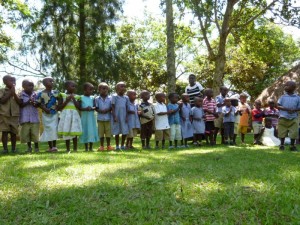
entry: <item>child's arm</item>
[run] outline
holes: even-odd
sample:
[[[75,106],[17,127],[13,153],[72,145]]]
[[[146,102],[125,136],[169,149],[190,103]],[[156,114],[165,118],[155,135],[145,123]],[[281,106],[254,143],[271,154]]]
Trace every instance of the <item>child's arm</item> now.
[[[14,98],[18,105],[19,104],[20,106],[21,102],[18,95],[16,94],[15,89],[13,86],[9,91],[10,92],[5,93],[5,95],[4,95],[0,98],[0,102],[1,104],[5,104],[10,98],[10,97],[14,97]]]
[[[59,95],[57,99],[58,99],[57,111],[59,111],[63,110],[68,103],[73,99],[73,95],[68,95],[70,96],[66,97],[66,101],[64,103],[63,100],[63,96],[61,95]]]

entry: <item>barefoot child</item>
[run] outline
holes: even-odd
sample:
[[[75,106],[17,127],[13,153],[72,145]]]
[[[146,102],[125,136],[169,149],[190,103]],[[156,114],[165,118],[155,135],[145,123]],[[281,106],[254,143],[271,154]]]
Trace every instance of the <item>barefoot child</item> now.
[[[109,90],[109,86],[105,83],[103,82],[99,84],[98,89],[100,96],[97,97],[95,101],[96,110],[98,113],[97,121],[98,123],[98,131],[100,139],[100,146],[97,151],[104,151],[104,138],[106,138],[107,150],[114,150],[114,148],[110,145],[111,137],[111,98],[108,94]]]
[[[77,95],[75,95],[76,87],[76,83],[73,81],[66,81],[65,84],[66,93],[60,93],[59,97],[58,98],[58,110],[61,110],[60,118],[58,126],[58,135],[62,135],[62,136],[66,143],[66,151],[70,153],[70,140],[73,140],[73,150],[77,152],[77,144],[78,140],[77,136],[80,136],[82,133],[81,119],[79,114],[77,110],[80,107],[78,101],[81,97]]]
[[[82,134],[80,137],[80,142],[85,144],[85,151],[93,151],[93,144],[94,142],[98,142],[99,140],[98,132],[96,124],[96,119],[94,113],[95,107],[94,96],[92,96],[94,90],[94,86],[90,83],[87,82],[83,84],[84,95],[81,96],[80,102],[81,118],[82,130]]]
[[[194,101],[195,105],[191,110],[191,115],[190,120],[192,121],[193,133],[194,136],[193,141],[193,145],[196,146],[201,146],[202,139],[203,135],[205,132],[205,113],[203,107],[203,98],[199,97],[195,97]]]
[[[143,90],[140,95],[140,97],[142,100],[141,104],[140,104],[138,109],[140,118],[141,128],[141,135],[142,148],[145,149],[151,149],[150,145],[150,141],[152,134],[153,130],[154,112],[154,106],[150,103],[148,102],[150,98],[150,94],[148,91],[144,90]]]
[[[112,134],[115,135],[116,149],[117,151],[121,150],[125,150],[125,141],[127,136],[129,132],[128,125],[127,120],[128,122],[127,105],[129,100],[128,99],[125,95],[126,91],[126,84],[123,82],[118,82],[116,86],[116,94],[112,96],[111,105],[112,103],[112,113],[113,117],[112,128]],[[120,133],[122,135],[121,142],[121,148],[119,145],[119,137]]]
[[[0,90],[0,131],[2,132],[2,136],[3,152],[4,154],[8,153],[8,134],[10,134],[11,140],[11,149],[12,153],[16,153],[16,137],[18,133],[19,116],[20,116],[19,104],[20,102],[19,98],[15,91],[15,78],[9,75],[3,76],[3,83],[5,84],[5,88]]]
[[[137,134],[137,133],[140,128],[140,124],[138,112],[138,106],[139,105],[135,104],[136,96],[136,92],[133,90],[129,90],[127,93],[128,98],[129,100],[127,104],[128,122],[129,133],[128,134],[126,144],[126,148],[129,149],[134,149],[133,143],[133,139]]]
[[[54,152],[58,151],[58,150],[56,146],[56,140],[58,139],[57,132],[58,123],[57,102],[57,98],[59,94],[59,92],[55,90],[53,90],[54,85],[54,81],[52,77],[47,77],[42,80],[45,89],[37,94],[37,100],[36,100],[40,108],[43,110],[42,115],[42,121],[44,130],[40,138],[40,142],[48,142],[48,146],[49,146],[48,152]]]
[[[32,81],[30,80],[25,79],[22,83],[23,90],[20,94],[20,122],[21,126],[20,137],[21,143],[27,143],[28,149],[27,147],[27,152],[30,153],[32,152],[32,147],[31,142],[34,142],[34,150],[35,152],[39,152],[39,128],[40,124],[38,111],[36,103],[36,94],[33,89],[34,89],[34,85]]]

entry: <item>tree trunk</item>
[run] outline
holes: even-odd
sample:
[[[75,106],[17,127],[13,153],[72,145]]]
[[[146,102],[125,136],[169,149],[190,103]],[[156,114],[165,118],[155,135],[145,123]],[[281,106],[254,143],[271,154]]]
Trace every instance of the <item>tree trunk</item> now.
[[[86,1],[82,0],[79,3],[79,77],[79,83],[82,84],[85,82],[87,82],[86,65],[86,43],[85,24],[86,20],[85,9],[85,2]]]
[[[174,31],[173,12],[173,5],[172,0],[166,0],[166,16],[167,36],[167,65],[168,85],[168,93],[175,92],[176,86],[176,77],[175,58],[175,50]]]

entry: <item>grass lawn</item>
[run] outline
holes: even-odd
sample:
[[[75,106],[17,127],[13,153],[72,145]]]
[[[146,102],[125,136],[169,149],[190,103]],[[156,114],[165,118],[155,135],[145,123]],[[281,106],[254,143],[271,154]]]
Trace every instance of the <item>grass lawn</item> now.
[[[164,150],[113,152],[83,152],[82,145],[79,152],[67,154],[63,152],[52,153],[0,155],[0,224],[181,224],[300,224],[300,153],[294,153],[287,151],[281,152],[276,148],[269,148],[249,145],[229,146],[218,146],[174,150]],[[60,142],[59,148],[63,149],[64,143]],[[248,144],[253,139],[249,135]],[[46,149],[45,144],[41,149]]]

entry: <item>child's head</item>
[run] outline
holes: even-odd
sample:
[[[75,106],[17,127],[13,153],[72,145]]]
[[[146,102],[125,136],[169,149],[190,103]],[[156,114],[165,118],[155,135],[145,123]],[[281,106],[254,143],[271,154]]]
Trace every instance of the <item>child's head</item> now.
[[[173,104],[176,104],[178,102],[179,98],[178,94],[176,93],[170,93],[168,96],[169,101]]]
[[[230,107],[231,105],[231,99],[229,98],[225,98],[224,102],[225,104],[225,106]]]
[[[196,76],[194,74],[190,74],[188,80],[189,78],[189,82],[190,86],[194,86],[196,82]]]
[[[83,84],[84,95],[87,96],[93,95],[92,94],[94,90],[94,87],[91,83],[87,82]]]
[[[145,102],[147,102],[150,98],[150,94],[147,90],[143,90],[140,94],[140,98]]]
[[[127,95],[130,101],[130,102],[134,102],[136,99],[137,94],[136,93],[134,90],[129,90],[128,92],[127,90]]]
[[[287,81],[284,85],[284,90],[288,93],[294,93],[294,92],[296,88],[296,83],[293,81]]]
[[[126,91],[126,84],[123,82],[118,82],[116,85],[116,91],[118,95],[124,95]]]
[[[228,93],[229,89],[225,86],[221,86],[220,88],[220,92],[222,96],[226,96]]]
[[[255,108],[257,109],[261,109],[261,101],[260,100],[256,100],[254,103]]]
[[[6,86],[7,88],[11,88],[15,86],[16,82],[16,79],[10,75],[5,75],[3,78],[3,82]]]
[[[181,97],[181,98],[184,103],[188,103],[190,99],[189,95],[185,93],[183,93]]]
[[[65,88],[65,90],[68,91],[66,92],[70,94],[75,93],[76,89],[76,84],[75,82],[71,80],[67,80],[67,82],[66,80],[64,84]]]
[[[240,96],[240,102],[242,103],[246,103],[248,97],[245,93],[241,93]]]
[[[101,96],[107,96],[109,91],[109,87],[107,83],[103,82],[101,82],[98,86],[98,90]]]
[[[53,78],[49,77],[47,77],[43,79],[42,82],[46,89],[52,89],[54,86],[54,82]]]
[[[268,102],[269,107],[272,109],[275,107],[275,103],[274,99],[269,99]]]
[[[202,107],[203,103],[203,98],[199,97],[195,97],[194,99],[194,103],[196,107]]]
[[[213,90],[211,88],[207,88],[205,91],[205,95],[209,98],[212,98],[213,96]]]
[[[165,95],[164,93],[160,92],[161,93],[157,93],[155,96],[155,97],[157,101],[157,102],[162,103],[166,102],[165,101],[166,96]]]
[[[22,82],[22,86],[24,90],[27,94],[31,94],[32,93],[34,88],[34,84],[31,80],[27,79],[24,79]]]
[[[265,127],[270,128],[272,127],[272,118],[270,117],[266,117],[265,120]]]

